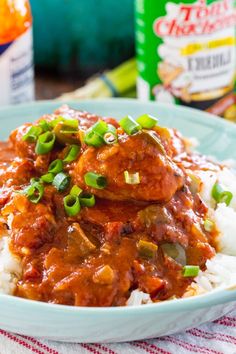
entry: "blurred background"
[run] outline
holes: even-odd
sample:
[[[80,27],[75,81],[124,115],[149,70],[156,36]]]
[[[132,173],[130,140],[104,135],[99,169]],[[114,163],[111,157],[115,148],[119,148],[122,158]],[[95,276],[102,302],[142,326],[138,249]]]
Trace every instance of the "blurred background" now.
[[[0,0],[0,91],[0,104],[27,102],[34,100],[34,68],[35,76],[36,99],[50,99],[59,98],[67,101],[76,99],[110,97],[137,97],[144,101],[153,100],[170,104],[179,104],[204,110],[236,122],[236,108],[235,79],[236,75],[235,44],[235,10],[234,0],[229,0],[227,12],[223,0],[66,0]],[[182,3],[193,9],[201,9],[206,15],[202,18],[194,18],[187,19],[181,15]],[[33,40],[34,62],[32,58],[32,23],[30,10],[33,16]],[[211,24],[210,33],[206,32],[204,24]],[[196,33],[188,32],[188,28],[199,28]],[[216,5],[220,8],[217,13],[213,11]],[[214,27],[215,22],[218,26]]]
[[[125,60],[134,56],[134,0],[128,0],[81,0],[30,0],[33,17],[34,47],[34,55],[36,78],[36,95],[37,99],[48,99],[56,97],[65,92],[74,90],[83,84],[87,78],[96,73],[113,68]]]

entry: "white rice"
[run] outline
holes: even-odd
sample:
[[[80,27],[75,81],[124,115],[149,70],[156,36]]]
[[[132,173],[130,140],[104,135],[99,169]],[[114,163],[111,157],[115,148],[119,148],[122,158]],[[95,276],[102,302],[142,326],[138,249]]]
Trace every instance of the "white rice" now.
[[[129,306],[136,306],[145,304],[152,303],[152,301],[149,294],[145,293],[140,290],[137,289],[133,291],[132,292],[128,300],[127,301],[126,305]]]
[[[219,252],[216,256],[206,262],[206,269],[204,272],[200,271],[198,276],[194,280],[187,292],[187,295],[192,289],[196,293],[191,293],[191,295],[199,294],[232,285],[236,285],[236,174],[226,166],[223,169],[217,172],[211,171],[198,171],[197,174],[200,178],[202,182],[200,193],[202,198],[209,208],[209,216],[215,223],[219,233],[217,240]],[[216,182],[220,183],[225,190],[229,191],[234,195],[228,207],[225,203],[216,204],[211,195],[212,188]]]
[[[200,178],[202,182],[200,193],[202,198],[209,208],[209,216],[215,221],[217,228],[219,232],[218,242],[218,246],[221,253],[229,255],[236,256],[236,188],[236,177],[235,173],[231,170],[226,167],[221,170],[217,172],[207,171],[198,171],[197,174]],[[212,189],[216,181],[220,183],[226,191],[230,191],[233,195],[232,201],[231,201],[229,206],[226,206],[223,202],[217,205],[211,195]]]
[[[203,200],[209,208],[214,208],[216,204],[214,200],[211,195],[211,191],[213,187],[217,180],[217,173],[213,171],[198,171],[196,172],[199,178],[201,179],[202,183],[200,191],[200,194]]]
[[[8,241],[8,236],[5,236],[0,239],[0,293],[9,294],[13,294],[14,291],[16,286],[17,280],[20,278],[22,270],[20,259],[12,254],[10,251]]]
[[[234,209],[230,207],[227,207],[226,204],[222,203],[217,205],[217,207],[214,213],[214,216],[215,222],[220,233],[218,237],[218,246],[221,253],[233,256],[236,256],[236,213]]]
[[[211,192],[213,187],[217,180],[221,184],[225,190],[229,191],[233,194],[233,198],[230,204],[230,208],[231,206],[236,212],[236,176],[234,172],[225,166],[223,169],[217,172],[213,171],[197,171],[197,174],[200,178],[202,182],[203,183],[201,187],[200,194],[203,199],[207,205],[208,207],[215,208],[216,204],[214,200],[211,195]]]
[[[221,253],[217,253],[212,259],[206,261],[206,269],[204,272],[200,271],[198,275],[194,280],[196,284],[201,288],[199,289],[205,292],[214,290],[216,288],[222,288],[236,284],[236,257],[227,255]]]

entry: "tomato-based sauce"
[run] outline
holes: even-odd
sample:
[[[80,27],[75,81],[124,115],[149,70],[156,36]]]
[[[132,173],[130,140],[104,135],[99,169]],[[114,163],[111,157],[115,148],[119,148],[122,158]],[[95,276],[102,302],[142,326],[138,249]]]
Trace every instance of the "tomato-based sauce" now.
[[[44,183],[43,197],[34,204],[23,191],[29,185],[31,178],[39,178],[46,173],[51,162],[57,159],[63,159],[68,142],[57,143],[51,151],[42,155],[35,153],[35,143],[22,139],[32,125],[28,123],[12,132],[9,141],[0,145],[0,200],[1,216],[6,222],[8,230],[3,228],[2,234],[9,232],[11,251],[21,258],[23,270],[15,291],[16,296],[53,303],[81,306],[114,306],[125,305],[133,290],[138,289],[149,294],[153,302],[182,296],[194,278],[183,276],[183,265],[196,265],[204,269],[206,260],[215,255],[213,234],[204,230],[203,224],[207,214],[207,208],[198,194],[191,189],[191,182],[186,170],[208,163],[191,156],[187,151],[183,139],[173,130],[158,127],[153,129],[154,138],[147,133],[142,131],[129,137],[112,118],[108,118],[106,122],[115,126],[118,132],[118,142],[112,145],[103,145],[99,147],[87,146],[83,143],[78,157],[72,162],[64,164],[64,171],[70,178],[70,185],[61,192],[51,183]],[[65,209],[63,199],[74,185],[95,196],[95,206],[82,206],[77,215],[69,216]],[[70,136],[74,144],[100,117],[62,107],[53,114],[42,117],[49,122],[59,116],[77,118],[79,122],[80,134]],[[106,176],[107,185],[102,189],[87,185],[84,177],[87,171]],[[125,170],[134,173],[138,171],[140,180],[137,184],[127,184],[124,175]]]

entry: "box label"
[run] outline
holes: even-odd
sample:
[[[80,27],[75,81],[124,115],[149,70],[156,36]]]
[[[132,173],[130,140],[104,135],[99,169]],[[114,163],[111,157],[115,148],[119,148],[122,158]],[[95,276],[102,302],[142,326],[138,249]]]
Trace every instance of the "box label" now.
[[[203,0],[193,1],[168,1],[160,2],[153,0],[136,0],[136,38],[139,76],[143,79],[138,81],[138,85],[142,85],[142,80],[148,84],[149,92],[149,99],[160,101],[173,102],[207,110],[219,114],[224,114],[226,118],[228,113],[230,118],[230,111],[234,113],[235,104],[233,92],[235,81],[235,22],[236,16],[232,0],[207,1]],[[138,92],[142,94],[143,90],[139,88]]]

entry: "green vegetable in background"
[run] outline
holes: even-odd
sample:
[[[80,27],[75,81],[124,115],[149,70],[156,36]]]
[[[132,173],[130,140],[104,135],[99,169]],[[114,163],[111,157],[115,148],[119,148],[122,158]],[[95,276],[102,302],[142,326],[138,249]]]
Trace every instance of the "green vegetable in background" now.
[[[105,72],[101,75],[96,77],[92,77],[87,83],[86,85],[72,92],[66,93],[59,97],[59,100],[76,100],[88,98],[114,97],[118,96],[129,97],[136,97],[136,81],[137,75],[136,60],[133,58],[123,63],[116,68],[110,71]]]

